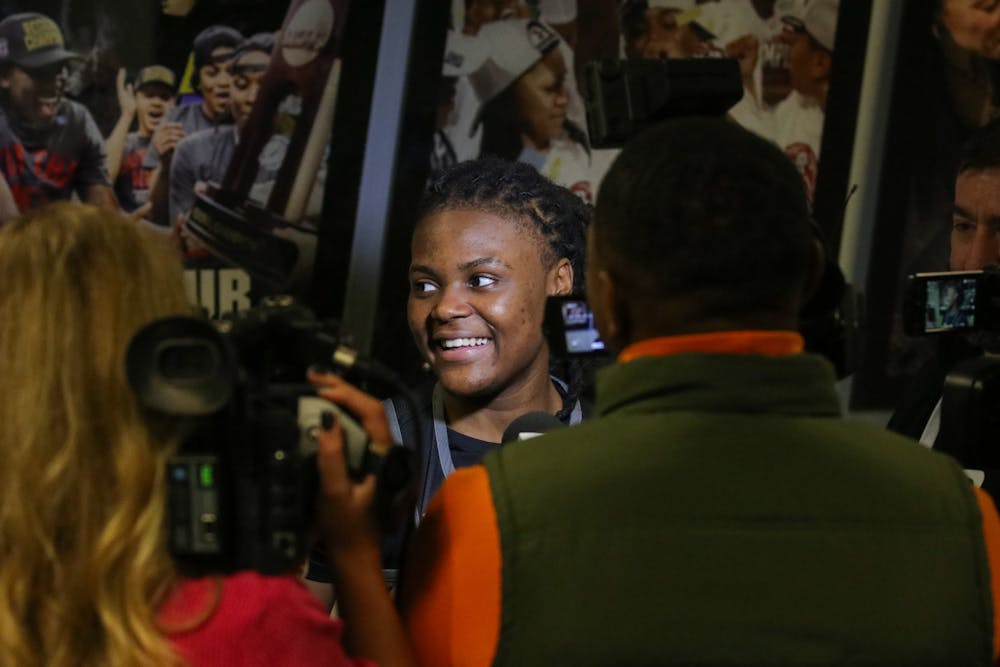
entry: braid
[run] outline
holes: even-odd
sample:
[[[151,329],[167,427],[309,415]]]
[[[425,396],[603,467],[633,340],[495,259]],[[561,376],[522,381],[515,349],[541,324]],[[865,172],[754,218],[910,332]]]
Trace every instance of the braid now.
[[[445,210],[468,209],[490,213],[537,231],[546,245],[542,249],[543,260],[548,266],[563,258],[568,259],[573,269],[573,293],[583,293],[585,274],[585,237],[592,213],[592,207],[566,188],[555,184],[530,165],[489,155],[460,163],[446,171],[429,184],[418,210],[418,221]],[[581,395],[585,395],[593,372],[589,364],[576,357],[558,359],[553,356],[550,360],[550,373],[567,381],[566,409],[558,416],[565,420],[569,411]]]
[[[591,216],[591,207],[567,189],[552,182],[528,164],[505,160],[492,156],[485,156],[478,159],[459,163],[430,183],[419,208],[418,220],[444,210],[466,209],[479,210],[507,218],[512,218],[537,230],[546,243],[545,260],[550,264],[563,257],[570,261],[574,272],[574,292],[582,292],[584,283],[585,232]]]

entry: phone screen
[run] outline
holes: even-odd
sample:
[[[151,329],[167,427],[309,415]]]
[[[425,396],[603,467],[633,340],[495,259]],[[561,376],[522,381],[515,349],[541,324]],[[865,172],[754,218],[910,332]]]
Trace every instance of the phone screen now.
[[[574,356],[604,354],[605,344],[595,326],[593,315],[584,297],[550,297],[548,315],[549,339],[555,354]]]
[[[923,330],[928,333],[959,329],[968,329],[976,327],[976,303],[978,282],[976,278],[969,277],[941,276],[939,277],[926,277],[925,282],[924,322]]]

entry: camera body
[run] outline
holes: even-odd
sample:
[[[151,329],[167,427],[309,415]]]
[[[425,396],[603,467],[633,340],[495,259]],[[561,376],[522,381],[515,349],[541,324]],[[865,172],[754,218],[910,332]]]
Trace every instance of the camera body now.
[[[1000,331],[1000,268],[993,267],[978,271],[921,273],[908,276],[903,305],[903,319],[904,331],[910,335],[919,335],[958,331]]]
[[[599,148],[619,147],[644,128],[669,117],[691,115],[722,115],[743,97],[742,77],[736,60],[725,58],[691,58],[687,59],[605,59],[588,62],[583,69],[583,88],[591,146]]]
[[[352,475],[361,476],[379,469],[381,458],[371,450],[367,434],[346,412],[315,394],[315,388],[305,383],[306,368],[318,361],[332,359],[342,347],[335,323],[317,321],[311,312],[288,297],[270,297],[254,308],[215,322],[200,318],[174,317],[155,321],[138,332],[127,350],[127,378],[140,403],[152,413],[180,425],[180,449],[167,465],[167,524],[169,549],[181,572],[192,576],[251,569],[267,574],[287,573],[301,563],[310,547],[310,535],[315,532],[315,510],[318,482],[315,433],[326,412],[332,413],[345,432],[347,465]]]
[[[922,273],[909,276],[904,297],[903,319],[904,329],[909,335],[961,334],[977,347],[989,348],[994,342],[1000,329],[1000,267],[989,267],[979,271]],[[945,378],[940,407],[940,428],[935,448],[956,458],[965,468],[989,471],[986,477],[989,481],[1000,468],[1000,450],[996,446],[996,435],[1000,430],[1000,357],[995,350],[984,349],[983,354],[966,359],[950,369]]]

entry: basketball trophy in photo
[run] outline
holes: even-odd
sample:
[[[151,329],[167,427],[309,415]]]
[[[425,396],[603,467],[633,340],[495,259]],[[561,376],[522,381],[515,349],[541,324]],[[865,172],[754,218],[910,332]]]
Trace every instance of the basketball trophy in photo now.
[[[219,259],[246,270],[256,282],[272,290],[295,290],[311,277],[317,237],[316,225],[303,219],[330,138],[340,70],[339,54],[349,0],[292,0],[252,108],[221,184],[210,184],[206,192],[198,195],[186,225],[187,233]]]

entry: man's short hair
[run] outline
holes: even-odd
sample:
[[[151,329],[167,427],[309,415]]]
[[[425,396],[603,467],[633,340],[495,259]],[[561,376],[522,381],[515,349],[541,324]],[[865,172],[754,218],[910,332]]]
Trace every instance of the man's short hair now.
[[[979,170],[1000,168],[1000,119],[995,119],[988,124],[976,130],[961,146],[958,158],[958,166],[956,174],[960,174],[968,170]]]
[[[640,134],[627,144],[602,181],[594,216],[595,241],[600,262],[632,293],[648,299],[692,296],[705,316],[736,317],[784,307],[799,294],[811,260],[811,248],[814,239],[804,185],[792,162],[774,144],[722,118],[693,117],[669,120]]]

